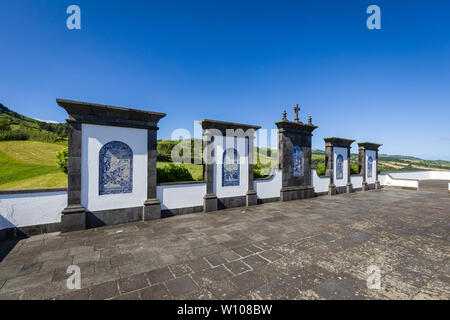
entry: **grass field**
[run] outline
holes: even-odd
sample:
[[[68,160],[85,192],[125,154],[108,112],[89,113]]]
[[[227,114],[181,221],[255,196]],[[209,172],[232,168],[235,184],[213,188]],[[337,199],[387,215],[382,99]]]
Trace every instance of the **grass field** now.
[[[64,148],[65,144],[59,143],[47,143],[32,141],[2,141],[0,144],[0,190],[28,189],[66,187],[67,185],[67,176],[60,169],[56,167],[56,153]]]

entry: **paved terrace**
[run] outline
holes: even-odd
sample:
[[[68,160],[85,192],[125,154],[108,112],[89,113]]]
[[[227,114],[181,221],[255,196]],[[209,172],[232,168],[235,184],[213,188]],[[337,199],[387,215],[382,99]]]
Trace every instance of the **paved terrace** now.
[[[447,192],[446,181],[422,182],[420,192],[388,189],[281,203],[271,203],[250,208],[233,209],[207,214],[193,214],[150,222],[143,222],[66,234],[51,234],[33,237],[16,243],[2,243],[3,251],[14,246],[0,264],[0,299],[337,299],[450,299],[450,237],[450,196]],[[81,267],[82,290],[70,291],[66,288],[66,267],[74,263]],[[368,289],[366,285],[368,265],[377,265],[381,270],[381,290]]]

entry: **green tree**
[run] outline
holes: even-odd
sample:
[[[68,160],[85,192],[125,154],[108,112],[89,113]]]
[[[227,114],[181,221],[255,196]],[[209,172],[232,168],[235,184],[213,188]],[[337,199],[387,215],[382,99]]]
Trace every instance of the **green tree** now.
[[[60,168],[66,173],[68,172],[68,148],[64,148],[56,154],[57,160],[57,167]]]
[[[11,130],[10,126],[10,122],[9,120],[5,118],[1,118],[0,121],[0,131],[9,131]]]

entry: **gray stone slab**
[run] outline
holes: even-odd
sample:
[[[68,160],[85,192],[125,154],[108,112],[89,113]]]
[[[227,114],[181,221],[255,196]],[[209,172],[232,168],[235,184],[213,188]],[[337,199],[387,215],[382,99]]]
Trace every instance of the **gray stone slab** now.
[[[199,288],[197,286],[195,283],[188,275],[182,277],[167,281],[166,285],[172,295],[172,296],[176,297],[187,294]]]

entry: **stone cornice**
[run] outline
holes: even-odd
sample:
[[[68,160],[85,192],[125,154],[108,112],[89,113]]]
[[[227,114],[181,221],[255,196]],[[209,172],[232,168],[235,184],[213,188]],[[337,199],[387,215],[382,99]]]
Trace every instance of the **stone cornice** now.
[[[325,144],[326,146],[341,147],[345,148],[349,148],[354,141],[355,143],[355,140],[352,140],[334,137],[330,137],[328,138],[324,138]]]
[[[58,105],[65,109],[69,116],[67,120],[69,122],[75,122],[91,124],[105,125],[149,129],[157,129],[157,123],[167,114],[126,108],[76,101],[57,99],[56,101]]]
[[[359,150],[360,149],[364,149],[369,150],[378,151],[378,148],[382,146],[382,144],[378,144],[369,142],[360,142],[362,143],[358,143]]]
[[[232,136],[253,136],[255,131],[261,128],[260,126],[228,122],[213,120],[206,119],[199,121],[199,122],[203,129],[204,130],[216,130],[220,131],[221,135],[227,135],[227,131],[237,131]],[[242,130],[241,134],[237,130]]]
[[[298,122],[286,120],[282,120],[275,123],[279,130],[284,130],[298,132],[302,132],[300,131],[311,133],[316,129],[318,128],[318,127],[311,124],[305,124],[301,122]]]

